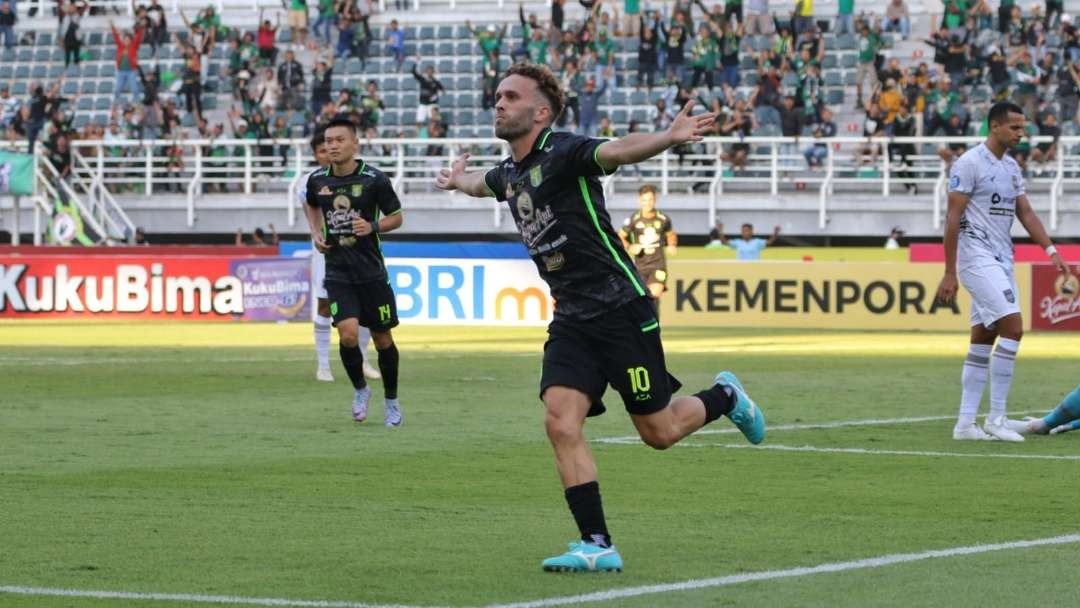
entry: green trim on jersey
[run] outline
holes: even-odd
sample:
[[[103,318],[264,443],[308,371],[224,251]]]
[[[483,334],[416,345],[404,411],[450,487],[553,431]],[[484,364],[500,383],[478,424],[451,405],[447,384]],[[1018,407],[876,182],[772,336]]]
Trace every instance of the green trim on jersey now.
[[[552,132],[550,128],[546,128],[538,140],[538,142],[535,149],[541,149],[546,143]]]
[[[598,157],[598,153],[600,148],[607,143],[606,141],[598,145],[594,149],[593,159],[597,166],[602,172],[606,176],[613,172],[614,168],[610,171],[599,161]]]
[[[659,329],[659,322],[655,320],[641,327],[642,333],[646,333]]]
[[[588,211],[594,225],[600,236],[602,241],[618,265],[622,268],[637,292],[639,296],[645,296],[646,293],[631,270],[625,264],[618,255],[616,251],[613,247],[608,237],[603,231],[601,227],[593,204],[588,189],[585,177],[579,175],[578,180],[581,192]]]

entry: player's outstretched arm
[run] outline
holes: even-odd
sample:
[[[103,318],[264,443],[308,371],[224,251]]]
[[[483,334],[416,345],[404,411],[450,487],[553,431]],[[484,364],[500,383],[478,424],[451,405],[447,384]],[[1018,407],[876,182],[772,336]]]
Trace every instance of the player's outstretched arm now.
[[[485,172],[481,171],[473,172],[466,172],[466,164],[469,157],[469,153],[463,153],[451,163],[450,167],[442,169],[436,177],[435,184],[437,188],[449,191],[457,190],[474,197],[490,197],[494,196],[485,182]]]
[[[1035,243],[1049,251],[1053,244],[1042,223],[1033,209],[1026,195],[1020,195],[1016,201],[1016,213],[1017,217]],[[1055,248],[1050,257],[1061,274],[1068,276],[1071,271]]]
[[[602,167],[609,172],[615,170],[618,166],[637,163],[652,157],[675,145],[699,141],[708,134],[717,115],[713,112],[705,113],[695,116],[690,115],[695,103],[691,100],[687,102],[667,130],[656,133],[637,132],[629,134],[621,138],[604,143],[597,150],[597,160]]]

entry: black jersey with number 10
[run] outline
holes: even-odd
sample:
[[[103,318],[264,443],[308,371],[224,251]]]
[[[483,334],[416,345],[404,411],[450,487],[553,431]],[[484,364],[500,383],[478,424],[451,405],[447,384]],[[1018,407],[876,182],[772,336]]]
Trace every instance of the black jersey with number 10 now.
[[[401,204],[387,176],[376,168],[368,166],[362,161],[357,161],[357,168],[349,175],[334,175],[332,166],[315,172],[308,178],[306,189],[306,203],[321,210],[325,226],[324,236],[330,249],[326,256],[326,280],[333,282],[362,283],[386,279],[387,275],[378,234],[358,236],[353,233],[353,219],[362,218],[371,223],[377,222],[382,215],[393,215],[401,212]]]
[[[611,225],[598,176],[608,173],[598,162],[597,150],[605,141],[546,129],[541,132],[529,154],[518,163],[509,157],[485,174],[485,185],[498,200],[507,202],[523,242],[556,301],[555,317],[582,320],[593,318],[646,294],[642,281]]]

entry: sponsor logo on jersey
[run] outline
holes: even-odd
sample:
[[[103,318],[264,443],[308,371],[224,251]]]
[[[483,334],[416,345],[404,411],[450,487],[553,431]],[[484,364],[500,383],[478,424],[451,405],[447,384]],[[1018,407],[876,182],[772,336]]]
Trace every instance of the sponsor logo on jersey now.
[[[353,184],[351,188],[351,193],[353,197],[360,197],[363,189],[363,184]]]
[[[332,192],[329,187],[324,185],[319,191],[318,194],[321,195],[330,195],[333,193]]]
[[[557,252],[550,256],[541,256],[547,270],[552,272],[561,269],[565,263],[565,255],[561,252]]]
[[[534,188],[539,187],[543,180],[542,167],[541,165],[536,165],[530,170],[529,175],[530,183]]]

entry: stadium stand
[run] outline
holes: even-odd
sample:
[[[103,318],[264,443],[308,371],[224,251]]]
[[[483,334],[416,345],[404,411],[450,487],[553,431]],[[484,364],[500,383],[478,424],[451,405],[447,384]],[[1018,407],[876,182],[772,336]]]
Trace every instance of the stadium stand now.
[[[490,162],[506,152],[493,138],[491,98],[499,73],[513,61],[547,62],[560,74],[571,100],[559,127],[604,136],[663,127],[688,99],[719,112],[714,139],[624,171],[606,187],[631,192],[642,179],[659,181],[664,194],[686,195],[674,204],[701,211],[700,230],[708,230],[724,196],[738,193],[748,209],[783,210],[784,196],[798,201],[808,230],[857,230],[865,218],[833,223],[832,214],[885,196],[912,198],[894,210],[927,210],[925,231],[938,228],[945,170],[966,144],[978,139],[988,107],[995,100],[1013,98],[1028,111],[1033,139],[1013,151],[1032,181],[1029,189],[1047,194],[1055,217],[1070,206],[1065,190],[1080,185],[1080,145],[1077,110],[1080,93],[1080,42],[1070,14],[1053,2],[996,11],[984,1],[950,0],[943,13],[899,0],[848,7],[821,3],[811,18],[800,19],[787,5],[747,2],[745,19],[708,2],[647,2],[638,18],[625,15],[622,1],[540,4],[445,2],[292,1],[288,5],[257,0],[236,4],[153,0],[150,4],[18,2],[13,44],[0,51],[0,117],[12,147],[37,140],[53,171],[71,175],[55,187],[119,217],[149,209],[165,224],[182,217],[188,228],[220,208],[287,210],[289,226],[295,223],[295,206],[281,202],[310,160],[304,139],[336,113],[349,113],[365,133],[364,155],[393,175],[397,186],[434,210],[454,207],[430,187],[431,173],[460,149],[471,148],[479,162]],[[127,219],[117,221],[117,238],[128,237]],[[303,13],[309,14],[309,28],[296,28]],[[432,227],[447,226],[435,212]],[[71,152],[58,150],[62,134]],[[562,12],[562,28],[550,27]]]

